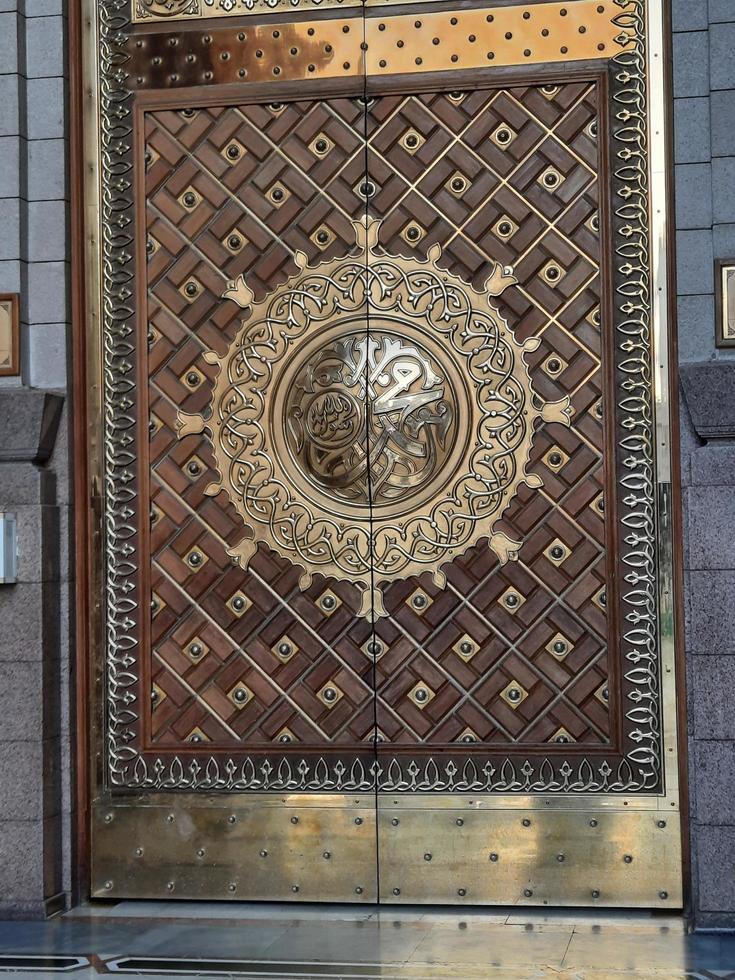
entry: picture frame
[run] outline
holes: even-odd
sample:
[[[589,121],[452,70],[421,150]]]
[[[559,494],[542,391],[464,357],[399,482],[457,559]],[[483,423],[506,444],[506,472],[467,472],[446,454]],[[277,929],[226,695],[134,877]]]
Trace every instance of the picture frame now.
[[[20,359],[19,318],[20,298],[18,293],[0,293],[0,376],[17,376],[20,372]]]
[[[735,348],[735,258],[728,260],[718,260],[715,265],[716,331],[715,342],[717,348]]]

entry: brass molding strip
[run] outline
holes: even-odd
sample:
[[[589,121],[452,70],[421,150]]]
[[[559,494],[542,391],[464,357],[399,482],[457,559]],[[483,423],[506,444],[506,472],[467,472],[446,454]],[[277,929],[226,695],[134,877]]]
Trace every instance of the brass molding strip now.
[[[131,83],[137,88],[190,86],[194,85],[357,77],[401,74],[608,59],[631,47],[633,34],[616,22],[622,10],[613,1],[579,0],[573,3],[547,3],[368,18],[364,22],[358,18],[327,19],[202,32],[189,30],[171,34],[167,46],[161,45],[159,35],[139,35],[131,46]]]

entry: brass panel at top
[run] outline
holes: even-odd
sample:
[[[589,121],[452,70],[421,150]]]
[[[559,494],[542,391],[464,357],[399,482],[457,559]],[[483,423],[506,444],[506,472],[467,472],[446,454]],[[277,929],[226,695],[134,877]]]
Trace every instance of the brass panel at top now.
[[[166,77],[167,83],[196,84],[205,70],[204,80],[221,83],[252,80],[341,77],[405,73],[576,61],[613,57],[631,44],[628,21],[613,1],[579,0],[574,1],[422,13],[420,20],[413,14],[358,20],[354,18],[260,26],[243,30],[180,34],[167,52],[156,46],[156,76]],[[137,0],[133,20],[148,23],[152,18],[172,21],[194,17],[220,17],[251,12],[230,0],[220,0],[223,9],[196,6],[197,13],[188,13],[190,0],[184,0],[185,13],[171,14],[177,4],[165,4],[152,0],[147,6]],[[146,75],[141,59],[137,56],[138,75]],[[142,57],[145,41],[137,47]]]

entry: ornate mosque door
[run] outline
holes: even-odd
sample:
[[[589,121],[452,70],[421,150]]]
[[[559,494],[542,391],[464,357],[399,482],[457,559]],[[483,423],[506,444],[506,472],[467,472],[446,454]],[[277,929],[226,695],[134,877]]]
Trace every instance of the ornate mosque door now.
[[[682,905],[675,685],[668,374],[661,9],[655,0],[392,6],[244,0],[99,0],[89,8],[88,79],[90,345],[100,382],[90,386],[96,609],[91,623],[94,642],[91,892],[94,896],[677,907]]]

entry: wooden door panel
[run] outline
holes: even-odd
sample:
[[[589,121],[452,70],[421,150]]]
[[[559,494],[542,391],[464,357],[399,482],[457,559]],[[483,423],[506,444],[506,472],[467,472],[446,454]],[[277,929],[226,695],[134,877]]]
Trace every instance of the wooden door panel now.
[[[211,350],[223,357],[239,331],[244,316],[236,304],[222,297],[229,283],[242,276],[254,292],[265,296],[298,270],[292,257],[298,250],[315,260],[346,253],[354,243],[353,217],[365,205],[352,186],[361,181],[363,109],[352,99],[153,110],[143,113],[145,175],[146,291],[148,341],[147,380],[149,431],[147,462],[151,507],[149,553],[152,612],[150,652],[146,656],[152,689],[147,750],[156,751],[256,752],[297,747],[298,753],[345,751],[370,761],[374,723],[372,664],[362,649],[370,628],[355,615],[354,589],[348,584],[323,580],[302,593],[297,566],[261,547],[245,571],[228,552],[250,533],[226,495],[206,496],[218,474],[210,440],[200,434],[180,435],[177,413],[209,415],[213,381],[219,369],[204,357]],[[338,597],[339,609],[325,611],[319,600],[328,588]],[[340,692],[339,704],[324,703],[321,692],[332,682]]]

